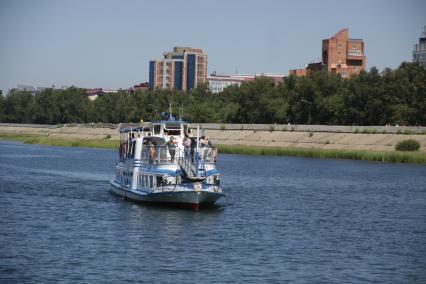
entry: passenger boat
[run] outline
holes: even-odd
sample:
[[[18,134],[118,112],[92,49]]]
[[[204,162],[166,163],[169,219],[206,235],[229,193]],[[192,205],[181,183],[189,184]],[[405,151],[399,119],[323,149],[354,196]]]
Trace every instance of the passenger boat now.
[[[215,147],[201,143],[199,126],[195,137],[191,137],[189,123],[181,120],[170,119],[152,123],[148,126],[142,127],[120,129],[119,159],[116,165],[116,179],[110,181],[112,192],[122,197],[137,201],[197,209],[205,205],[211,205],[224,195],[221,188],[219,173],[215,165],[217,152]],[[184,148],[185,139],[191,139],[192,149]]]

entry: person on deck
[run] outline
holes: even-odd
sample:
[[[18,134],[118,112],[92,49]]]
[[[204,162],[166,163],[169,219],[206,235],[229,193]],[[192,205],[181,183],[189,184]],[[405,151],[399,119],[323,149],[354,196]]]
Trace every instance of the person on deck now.
[[[151,142],[149,149],[149,162],[150,164],[154,164],[155,158],[155,153],[156,155],[154,146]]]
[[[170,140],[164,145],[167,145],[171,158],[171,163],[174,163],[174,161],[176,150],[176,142],[174,141],[174,137],[172,136],[171,135]]]
[[[200,155],[202,160],[206,159],[205,158],[207,143],[209,141],[207,141],[205,136],[203,135],[199,141],[200,147]]]
[[[185,136],[183,143],[185,155],[185,158],[189,160],[192,160],[191,155],[191,140],[186,133]]]

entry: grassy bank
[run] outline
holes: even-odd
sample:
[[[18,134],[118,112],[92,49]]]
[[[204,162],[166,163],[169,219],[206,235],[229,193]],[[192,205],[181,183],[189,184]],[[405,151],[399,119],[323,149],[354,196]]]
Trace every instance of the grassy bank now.
[[[297,148],[266,147],[246,146],[232,146],[218,145],[219,153],[222,153],[252,155],[284,156],[304,157],[313,158],[342,159],[347,159],[398,163],[409,163],[426,164],[426,153],[416,152],[401,152],[397,151],[391,152],[366,151],[350,150],[329,150],[319,149]]]
[[[33,134],[26,134],[4,133],[0,133],[0,139],[9,140],[19,141],[28,144],[37,144],[53,146],[75,147],[98,148],[107,148],[114,149],[118,147],[118,141],[106,139],[97,140],[77,139],[72,139],[56,138],[52,137]]]
[[[219,153],[239,154],[248,155],[288,156],[316,158],[339,159],[347,159],[371,161],[399,163],[409,163],[426,164],[426,153],[420,152],[401,152],[397,151],[389,152],[345,150],[328,150],[318,149],[296,148],[267,147],[245,146],[234,146],[218,145]],[[110,139],[92,140],[55,138],[47,135],[4,133],[0,133],[0,139],[19,141],[29,144],[38,144],[54,146],[76,147],[99,148],[108,148],[113,149],[117,148],[118,142]]]

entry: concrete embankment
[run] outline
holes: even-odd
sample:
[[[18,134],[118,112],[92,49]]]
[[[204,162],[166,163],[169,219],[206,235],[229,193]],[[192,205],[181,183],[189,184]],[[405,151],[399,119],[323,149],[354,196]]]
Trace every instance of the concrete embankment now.
[[[417,140],[421,145],[420,152],[426,152],[426,127],[393,127],[371,126],[367,127],[357,126],[335,126],[313,125],[282,125],[216,124],[199,124],[204,130],[204,134],[210,138],[214,143],[222,145],[237,145],[271,147],[289,147],[323,149],[352,150],[393,151],[396,144],[402,140],[411,139]],[[90,140],[94,139],[119,140],[118,128],[125,126],[135,126],[135,124],[96,124],[48,125],[14,124],[0,123],[0,133],[19,134],[29,134],[50,137],[60,139],[75,139]],[[195,130],[196,124],[191,124]]]

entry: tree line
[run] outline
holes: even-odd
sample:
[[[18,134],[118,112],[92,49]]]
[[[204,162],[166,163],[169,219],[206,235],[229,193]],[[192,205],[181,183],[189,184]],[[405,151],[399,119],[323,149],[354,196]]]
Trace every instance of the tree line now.
[[[111,123],[149,121],[160,119],[160,112],[168,111],[170,101],[175,114],[182,111],[185,119],[194,122],[288,124],[377,125],[395,124],[404,125],[426,125],[426,70],[416,63],[403,63],[394,70],[387,68],[381,73],[374,67],[348,79],[343,79],[339,76],[325,72],[313,72],[305,77],[288,76],[283,83],[276,86],[272,81],[266,78],[259,78],[253,81],[229,87],[219,94],[212,94],[206,85],[202,85],[186,93],[167,90],[139,91],[131,94],[124,91],[104,94],[93,101],[88,100],[85,89],[73,87],[63,90],[47,89],[35,95],[29,92],[13,91],[6,95],[0,95],[0,122],[51,124],[80,123]]]

